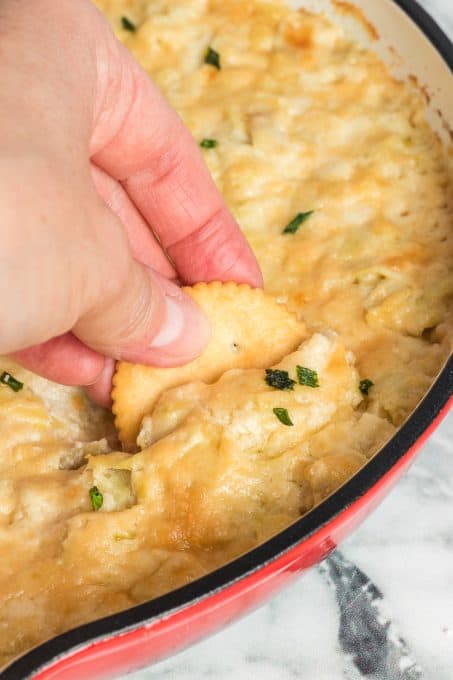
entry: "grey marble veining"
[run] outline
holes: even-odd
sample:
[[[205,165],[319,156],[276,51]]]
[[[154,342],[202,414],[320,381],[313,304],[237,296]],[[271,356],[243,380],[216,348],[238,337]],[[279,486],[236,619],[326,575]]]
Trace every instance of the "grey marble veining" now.
[[[432,15],[447,34],[453,35],[453,0],[419,0],[419,4],[421,5]]]
[[[310,570],[296,582],[260,609],[201,643],[153,667],[128,676],[129,680],[201,680],[213,678],[225,680],[364,680],[453,680],[453,413],[427,443],[408,474],[361,528],[341,546],[341,561],[348,560],[347,568],[358,568],[357,583],[351,586],[351,579],[346,579],[344,586],[332,585],[328,566]],[[380,640],[387,648],[387,654],[378,656],[368,675],[361,674],[353,660],[359,645],[375,644]],[[372,630],[369,643],[362,631],[352,648],[346,648],[353,635],[349,630],[345,637],[342,616],[352,623],[366,617]]]
[[[155,666],[127,676],[128,680],[231,680],[400,680],[453,680],[453,412],[425,445],[422,452],[407,475],[378,509],[341,547],[341,551],[319,567],[311,570],[262,608],[199,644]],[[432,13],[446,32],[453,37],[453,0],[423,0],[419,3]]]

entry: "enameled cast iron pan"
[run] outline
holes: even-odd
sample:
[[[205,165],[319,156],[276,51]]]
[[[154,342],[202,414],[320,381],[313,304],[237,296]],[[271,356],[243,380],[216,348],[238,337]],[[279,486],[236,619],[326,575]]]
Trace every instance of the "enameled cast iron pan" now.
[[[0,673],[0,680],[73,680],[111,678],[159,660],[213,632],[258,605],[301,572],[322,559],[363,520],[407,469],[421,446],[453,404],[453,358],[450,358],[426,396],[398,432],[370,462],[347,483],[301,519],[260,546],[212,573],[152,601],[72,630],[38,646],[13,662]],[[429,99],[430,123],[447,145],[453,144],[453,44],[415,0],[356,0],[351,4],[325,0],[300,0],[291,4],[327,13],[379,53],[396,75],[403,77],[415,76]],[[345,8],[358,8],[359,12],[345,12]]]

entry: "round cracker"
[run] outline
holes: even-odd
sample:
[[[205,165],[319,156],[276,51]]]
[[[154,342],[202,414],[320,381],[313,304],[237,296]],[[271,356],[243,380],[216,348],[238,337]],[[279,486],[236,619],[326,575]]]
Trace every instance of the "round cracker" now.
[[[305,326],[284,305],[277,302],[275,298],[258,289],[253,289],[244,284],[212,282],[184,288],[185,292],[191,295],[209,318],[211,325],[211,340],[202,355],[188,364],[173,368],[160,368],[122,362],[118,363],[113,382],[113,411],[119,436],[126,450],[134,450],[141,423],[144,416],[151,413],[158,398],[167,389],[194,381],[215,382],[225,371],[235,368],[267,368],[280,361],[283,357],[297,348],[306,336]]]

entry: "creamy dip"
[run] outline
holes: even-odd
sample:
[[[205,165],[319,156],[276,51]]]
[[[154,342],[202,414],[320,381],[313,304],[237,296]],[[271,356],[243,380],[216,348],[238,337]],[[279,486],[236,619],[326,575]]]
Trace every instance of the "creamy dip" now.
[[[293,374],[299,364],[317,370],[320,385],[282,393],[279,403],[256,369],[227,372],[214,386],[195,383],[164,392],[152,415],[145,417],[138,441],[143,450],[134,455],[120,452],[109,414],[91,405],[78,390],[54,385],[3,359],[0,368],[25,384],[19,391],[0,383],[0,665],[33,645],[76,625],[134,605],[194,579],[248,549],[296,519],[360,468],[401,424],[427,390],[449,352],[452,338],[451,315],[452,191],[451,172],[438,140],[426,122],[422,95],[392,77],[381,62],[324,17],[290,10],[279,2],[231,0],[97,0],[119,36],[157,82],[201,144],[206,164],[254,249],[264,273],[266,289],[283,300],[306,323],[310,337],[297,352],[283,358],[280,368]],[[286,427],[273,414],[276,406],[290,413],[293,425]],[[90,492],[95,486],[103,497],[99,509]]]

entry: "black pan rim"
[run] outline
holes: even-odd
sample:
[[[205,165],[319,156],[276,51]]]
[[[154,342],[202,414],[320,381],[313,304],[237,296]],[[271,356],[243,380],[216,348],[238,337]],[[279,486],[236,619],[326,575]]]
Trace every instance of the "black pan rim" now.
[[[143,604],[78,627],[48,640],[15,660],[0,673],[0,680],[31,680],[34,674],[60,659],[69,656],[88,645],[135,630],[197,603],[252,575],[288,552],[334,519],[364,495],[389,472],[429,428],[446,405],[453,392],[453,360],[452,356],[425,397],[402,427],[373,459],[350,480],[318,506],[290,526],[261,545],[220,568],[184,586]]]
[[[418,0],[392,0],[392,2],[400,7],[412,20],[421,30],[442,57],[452,71],[453,69],[453,43],[443,30],[430,14],[419,4]]]
[[[72,654],[86,646],[142,627],[203,600],[260,570],[283,555],[318,531],[365,494],[388,473],[399,460],[405,456],[427,430],[446,405],[453,393],[453,355],[448,361],[426,395],[408,419],[393,437],[371,461],[349,481],[315,508],[287,528],[256,548],[237,558],[226,565],[189,584],[150,601],[118,613],[78,627],[48,640],[18,658],[0,672],[0,680],[26,680],[56,661]],[[415,0],[391,0],[403,10],[422,31],[453,72],[453,44],[436,22]]]

